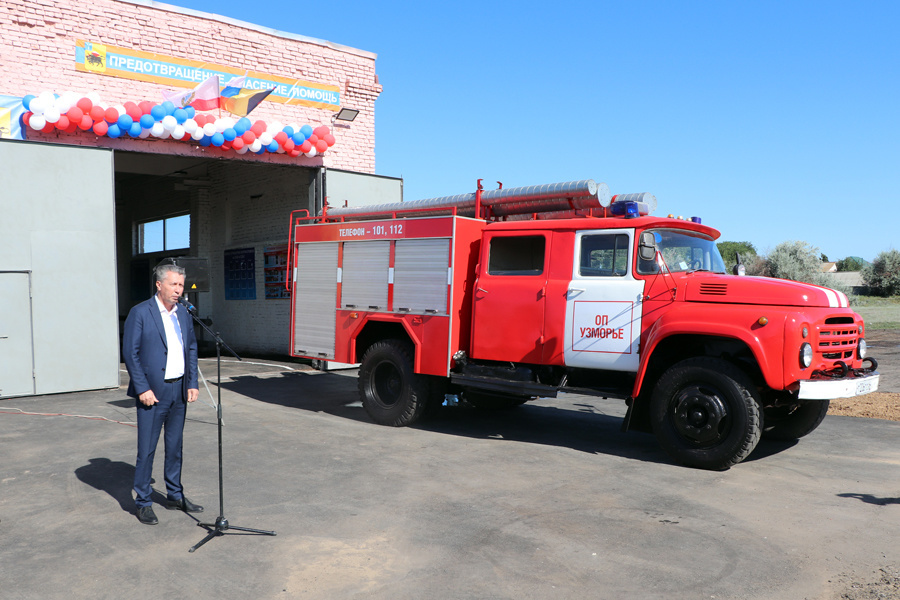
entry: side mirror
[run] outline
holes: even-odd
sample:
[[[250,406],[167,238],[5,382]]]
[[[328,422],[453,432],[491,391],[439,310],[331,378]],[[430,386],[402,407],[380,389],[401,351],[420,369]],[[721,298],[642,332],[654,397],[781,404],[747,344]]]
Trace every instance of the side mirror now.
[[[746,275],[746,270],[739,253],[736,253],[736,264],[733,266],[732,271],[734,275],[742,276]]]
[[[655,259],[657,250],[655,235],[651,232],[642,232],[640,236],[639,245],[639,259],[647,261],[652,261]]]

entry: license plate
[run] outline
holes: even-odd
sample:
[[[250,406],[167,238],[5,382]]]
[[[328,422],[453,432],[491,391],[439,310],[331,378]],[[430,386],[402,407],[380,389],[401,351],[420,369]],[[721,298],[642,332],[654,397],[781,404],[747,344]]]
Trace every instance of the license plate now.
[[[855,395],[863,395],[872,392],[872,381],[866,381],[857,383]]]

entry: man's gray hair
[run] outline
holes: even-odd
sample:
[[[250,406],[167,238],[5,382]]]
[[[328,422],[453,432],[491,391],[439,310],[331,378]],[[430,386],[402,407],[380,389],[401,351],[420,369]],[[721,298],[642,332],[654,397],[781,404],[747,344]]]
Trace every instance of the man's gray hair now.
[[[185,268],[171,263],[165,263],[158,266],[154,269],[156,281],[161,282],[165,280],[168,272],[173,272],[179,275],[185,275]]]

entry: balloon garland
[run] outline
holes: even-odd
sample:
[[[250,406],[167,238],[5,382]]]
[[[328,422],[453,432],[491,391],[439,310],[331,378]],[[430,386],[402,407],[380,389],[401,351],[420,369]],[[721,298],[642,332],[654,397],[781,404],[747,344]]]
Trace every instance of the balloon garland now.
[[[283,153],[295,157],[301,154],[310,157],[325,153],[336,142],[327,125],[313,128],[309,125],[284,125],[276,121],[269,124],[261,120],[252,121],[246,117],[236,119],[197,113],[193,107],[176,107],[170,100],[157,104],[147,101],[111,106],[101,102],[95,91],[82,96],[72,91],[57,95],[46,91],[36,96],[30,94],[23,97],[23,104],[27,111],[22,120],[31,129],[48,133],[56,130],[72,133],[79,131],[92,131],[94,135],[113,138],[128,137],[143,139],[150,137],[196,142],[201,146],[218,148],[224,151],[232,150],[239,154],[252,153]]]

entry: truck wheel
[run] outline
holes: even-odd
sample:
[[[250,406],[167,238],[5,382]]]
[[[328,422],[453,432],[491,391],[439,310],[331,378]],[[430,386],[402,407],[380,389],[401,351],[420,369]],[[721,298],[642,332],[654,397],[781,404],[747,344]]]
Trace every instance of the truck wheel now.
[[[424,411],[429,397],[428,381],[426,377],[415,373],[413,365],[413,351],[409,344],[398,340],[386,340],[374,344],[366,351],[359,370],[358,388],[363,406],[373,421],[382,425],[397,426],[410,425],[419,419]]]
[[[682,361],[669,368],[658,381],[652,395],[650,410],[653,431],[663,449],[676,460],[688,466],[714,470],[725,470],[747,457],[758,444],[761,434],[761,426],[758,393],[749,378],[740,369],[721,359],[698,357]]]
[[[776,440],[796,440],[814,431],[824,419],[828,411],[830,401],[826,400],[803,401],[792,411],[790,406],[778,407],[769,407],[764,409],[764,422],[763,437]]]

